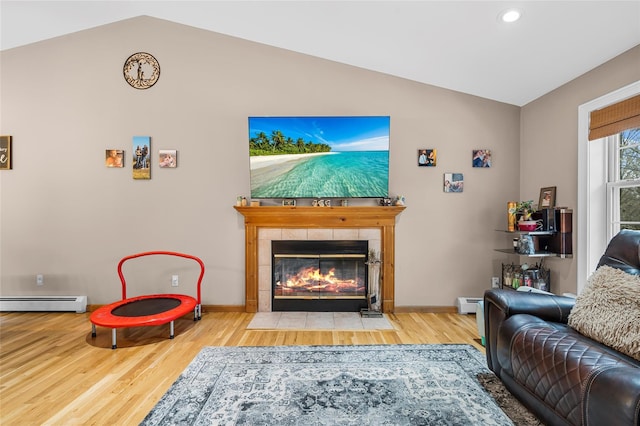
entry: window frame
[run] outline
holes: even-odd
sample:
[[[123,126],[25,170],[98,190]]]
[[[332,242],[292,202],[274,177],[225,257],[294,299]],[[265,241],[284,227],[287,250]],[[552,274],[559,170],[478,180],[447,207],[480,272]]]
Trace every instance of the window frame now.
[[[611,155],[608,155],[607,138],[588,141],[590,112],[611,105],[633,96],[640,94],[640,80],[629,85],[579,106],[578,111],[578,194],[577,229],[577,293],[580,294],[585,287],[588,278],[595,269],[600,258],[604,252],[610,239],[611,226],[606,226],[612,217],[608,202],[609,192],[607,188],[610,167]]]
[[[620,216],[620,190],[626,188],[633,188],[640,187],[640,179],[626,179],[624,180],[620,178],[620,166],[621,150],[630,148],[630,146],[623,148],[620,147],[620,133],[605,138],[607,147],[608,181],[606,185],[607,189],[607,239],[609,240],[620,231],[622,225],[629,223],[628,221],[621,221]],[[632,222],[633,225],[638,224],[638,222]]]

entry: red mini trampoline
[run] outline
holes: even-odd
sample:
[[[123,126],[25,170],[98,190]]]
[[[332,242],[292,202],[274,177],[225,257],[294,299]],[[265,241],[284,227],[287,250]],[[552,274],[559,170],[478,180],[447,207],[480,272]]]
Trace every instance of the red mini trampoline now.
[[[166,251],[150,251],[127,256],[120,260],[118,267],[118,273],[122,286],[122,300],[102,307],[94,311],[89,318],[92,323],[92,337],[96,337],[96,326],[112,328],[112,349],[116,349],[116,329],[122,328],[160,325],[170,323],[170,339],[174,339],[174,321],[190,312],[194,312],[194,321],[201,320],[201,284],[205,270],[204,262],[197,257],[182,253]],[[122,269],[124,263],[129,260],[146,256],[160,255],[175,256],[194,260],[199,264],[200,272],[197,282],[197,299],[187,295],[175,294],[159,294],[139,296],[127,299],[126,282]]]

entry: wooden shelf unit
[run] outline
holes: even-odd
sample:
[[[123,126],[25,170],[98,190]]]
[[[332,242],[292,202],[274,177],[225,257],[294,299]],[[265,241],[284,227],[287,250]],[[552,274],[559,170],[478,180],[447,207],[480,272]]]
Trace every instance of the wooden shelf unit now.
[[[535,258],[536,257],[550,257],[567,258],[571,258],[574,256],[571,254],[562,254],[544,250],[538,251],[533,254],[523,254],[519,253],[512,248],[508,249],[493,249],[496,251],[508,254]],[[536,237],[547,237],[551,238],[558,233],[554,231],[518,231],[496,230],[499,232],[516,235],[518,236],[523,235],[530,235]]]

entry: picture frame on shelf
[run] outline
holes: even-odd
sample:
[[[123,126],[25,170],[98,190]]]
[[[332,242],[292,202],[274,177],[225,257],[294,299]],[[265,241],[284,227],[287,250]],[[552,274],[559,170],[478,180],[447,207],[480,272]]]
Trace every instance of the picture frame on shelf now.
[[[540,193],[538,206],[538,210],[545,208],[554,208],[556,201],[556,187],[555,186],[551,187],[547,187],[541,188]]]
[[[296,200],[294,199],[283,199],[282,201],[282,205],[285,206],[296,206]]]

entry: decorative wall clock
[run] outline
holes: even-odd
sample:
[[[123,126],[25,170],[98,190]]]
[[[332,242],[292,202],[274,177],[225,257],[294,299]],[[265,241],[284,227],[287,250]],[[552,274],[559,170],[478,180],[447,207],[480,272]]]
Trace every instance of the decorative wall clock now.
[[[123,74],[125,79],[129,85],[137,89],[147,89],[153,86],[158,81],[160,74],[160,66],[155,57],[148,53],[143,52],[133,53],[125,62],[123,69]]]

